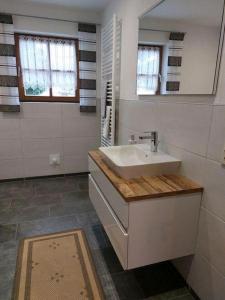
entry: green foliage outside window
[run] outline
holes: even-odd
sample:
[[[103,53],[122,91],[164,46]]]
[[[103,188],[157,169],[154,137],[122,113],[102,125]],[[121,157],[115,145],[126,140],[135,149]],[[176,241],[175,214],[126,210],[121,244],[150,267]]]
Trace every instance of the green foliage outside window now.
[[[45,88],[43,87],[38,87],[34,88],[30,87],[26,89],[26,95],[32,95],[36,96],[37,95],[41,95],[45,90]]]

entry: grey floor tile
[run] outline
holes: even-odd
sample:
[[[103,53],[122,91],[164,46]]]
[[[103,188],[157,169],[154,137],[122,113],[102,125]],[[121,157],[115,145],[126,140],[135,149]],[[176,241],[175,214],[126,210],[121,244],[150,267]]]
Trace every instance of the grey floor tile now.
[[[95,211],[93,209],[93,211],[82,213],[80,213],[76,214],[76,217],[81,227],[89,225],[91,226],[94,225],[99,225],[101,224],[99,219]]]
[[[15,208],[24,208],[36,206],[51,205],[56,205],[61,203],[61,198],[62,200],[61,194],[57,193],[55,194],[51,194],[37,195],[30,197],[26,197],[16,198],[12,199],[12,207]]]
[[[92,251],[94,261],[99,274],[103,275],[105,274],[123,272],[123,269],[112,247],[106,247],[108,248],[103,248],[97,249]]]
[[[5,284],[1,287],[0,288],[0,300],[11,300],[13,284],[13,280],[7,280],[7,282],[5,282]]]
[[[80,174],[82,175],[68,176],[66,176],[66,180],[67,182],[75,184],[79,191],[83,191],[88,190],[88,174],[82,174],[84,175]]]
[[[80,227],[75,216],[67,216],[63,217],[48,217],[48,218],[35,221],[31,221],[22,223],[18,225],[17,239],[19,239],[25,237],[38,235],[51,233],[69,230],[78,228]]]
[[[0,255],[0,300],[6,300],[11,299],[11,294],[12,284],[16,261],[18,245],[21,238],[37,235],[64,231],[79,228],[84,228],[93,257],[107,300],[139,300],[143,299],[156,300],[173,300],[194,300],[189,293],[185,294],[186,290],[178,290],[169,286],[169,291],[160,295],[151,295],[147,293],[153,289],[151,287],[158,284],[158,281],[162,279],[162,267],[157,265],[158,272],[155,273],[147,267],[139,270],[124,272],[120,264],[109,240],[91,203],[88,194],[88,175],[81,175],[77,176],[65,176],[54,178],[47,178],[8,182],[0,183],[0,225]],[[169,282],[172,277],[179,285],[180,281],[179,277],[174,276],[174,272],[167,268],[165,275]],[[2,274],[5,275],[2,281]]]
[[[72,192],[67,192],[62,194],[62,204],[72,204],[76,202],[77,201],[90,201],[89,196],[87,191],[76,191]]]
[[[135,278],[135,277],[132,272],[122,272],[120,273],[112,273],[111,275],[118,294],[119,295],[119,299],[124,300],[140,300],[145,298],[142,290]]]
[[[47,206],[39,206],[37,207],[30,207],[16,208],[12,208],[2,211],[0,211],[0,224],[14,224],[26,221],[39,219],[49,217],[49,207]]]
[[[70,203],[58,205],[54,205],[50,207],[50,215],[53,216],[61,216],[70,215],[78,213],[82,213],[91,211],[94,209],[90,201],[84,201],[80,200],[78,201],[73,202],[75,203]]]
[[[15,272],[15,266],[13,265],[9,265],[2,267],[1,265],[0,268],[0,272],[1,276],[0,285],[0,299],[4,299],[5,300],[10,299],[13,283],[14,276]]]
[[[16,264],[17,254],[18,245],[18,241],[14,240],[10,240],[10,241],[0,243],[0,266],[14,265]]]
[[[133,270],[136,279],[139,283],[141,287],[144,292],[146,298],[148,297],[166,293],[169,291],[180,289],[186,286],[185,282],[174,267],[170,262],[164,262],[140,268]]]
[[[108,275],[104,275],[100,276],[100,279],[102,287],[103,288],[106,300],[120,300],[120,299],[115,286],[111,276],[110,274]]]
[[[190,293],[187,287],[179,289],[177,289],[170,291],[166,293],[161,293],[161,294],[146,298],[146,300],[175,300],[183,299],[183,297],[190,296]]]
[[[172,300],[195,300],[195,298],[190,294],[188,295],[187,295],[175,298]]]
[[[34,193],[33,183],[22,180],[17,180],[19,181],[6,182],[0,183],[0,195],[5,193],[10,196],[12,197],[15,196],[32,196]]]
[[[48,217],[49,217],[49,207],[47,206],[37,206],[39,207],[35,207],[17,208],[13,209],[15,213],[15,219],[17,223],[22,223],[20,222],[35,220],[42,219]]]
[[[0,200],[0,211],[7,209],[8,209],[10,208],[12,203],[12,199],[10,198],[3,198],[1,199]]]
[[[12,197],[12,193],[11,195],[10,191],[4,190],[0,190],[0,202],[1,200],[10,199]]]
[[[96,225],[92,226],[84,226],[83,228],[86,234],[89,244],[89,246],[93,249],[97,249],[111,247],[111,244],[102,226],[100,225]]]
[[[88,191],[88,177],[87,175],[85,176],[78,176],[77,180],[78,184],[78,189],[80,190],[84,190]]]
[[[76,182],[75,180],[74,182],[66,180],[66,177],[59,177],[57,178],[48,178],[38,179],[34,180],[34,187],[35,193],[41,195],[41,194],[56,193],[61,193],[66,192],[79,190]]]
[[[3,210],[0,211],[0,224],[12,224],[16,223],[16,211],[14,209],[10,208]]]
[[[17,229],[17,225],[13,224],[11,225],[0,225],[0,243],[5,242],[10,240],[15,239],[16,229]]]

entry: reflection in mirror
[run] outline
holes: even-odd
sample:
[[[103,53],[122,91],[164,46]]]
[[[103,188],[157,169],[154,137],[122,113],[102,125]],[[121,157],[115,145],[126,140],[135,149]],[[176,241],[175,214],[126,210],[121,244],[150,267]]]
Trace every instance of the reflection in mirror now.
[[[197,94],[195,95],[214,94],[216,90],[218,70],[220,61],[222,40],[221,30],[223,21],[224,0],[164,0],[156,7],[151,10],[139,20],[139,38],[138,51],[137,74],[137,95],[172,95],[177,94],[184,95]]]

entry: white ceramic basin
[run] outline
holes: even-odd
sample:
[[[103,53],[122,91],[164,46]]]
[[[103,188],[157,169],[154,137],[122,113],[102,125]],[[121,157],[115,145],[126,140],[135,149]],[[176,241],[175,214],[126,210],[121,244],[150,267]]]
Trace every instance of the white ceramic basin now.
[[[160,151],[155,153],[150,151],[150,145],[142,144],[137,145],[115,146],[106,148],[102,147],[99,148],[103,155],[105,160],[114,171],[122,177],[126,179],[136,178],[142,176],[147,176],[167,174],[172,174],[177,172],[181,161],[171,156]]]

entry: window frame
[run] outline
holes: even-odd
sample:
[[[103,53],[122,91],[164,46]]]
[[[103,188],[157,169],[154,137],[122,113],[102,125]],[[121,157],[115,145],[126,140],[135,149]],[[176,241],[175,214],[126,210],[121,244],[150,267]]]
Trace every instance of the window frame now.
[[[55,36],[47,35],[36,34],[22,33],[19,32],[14,34],[15,38],[16,60],[17,67],[18,81],[19,97],[21,102],[53,102],[74,103],[79,103],[80,101],[80,86],[79,65],[79,40],[76,38],[67,38],[59,36]],[[29,96],[25,94],[23,82],[23,77],[21,65],[20,53],[19,42],[20,44],[19,38],[21,35],[25,36],[42,37],[40,38],[67,40],[73,40],[75,43],[76,56],[77,66],[77,84],[76,93],[75,97],[71,97],[53,96],[52,93],[52,85],[50,88],[50,96]],[[48,52],[50,58],[50,52],[48,46]],[[50,72],[52,71],[50,66]]]
[[[138,46],[138,50],[139,52],[139,47],[147,47],[151,48],[152,47],[158,47],[160,50],[160,55],[159,70],[159,74],[162,75],[162,69],[163,57],[164,47],[163,45],[153,44],[147,44],[139,43]],[[160,76],[158,79],[158,87],[156,92],[155,95],[160,95],[161,93],[161,85]],[[142,96],[141,94],[140,96]]]

